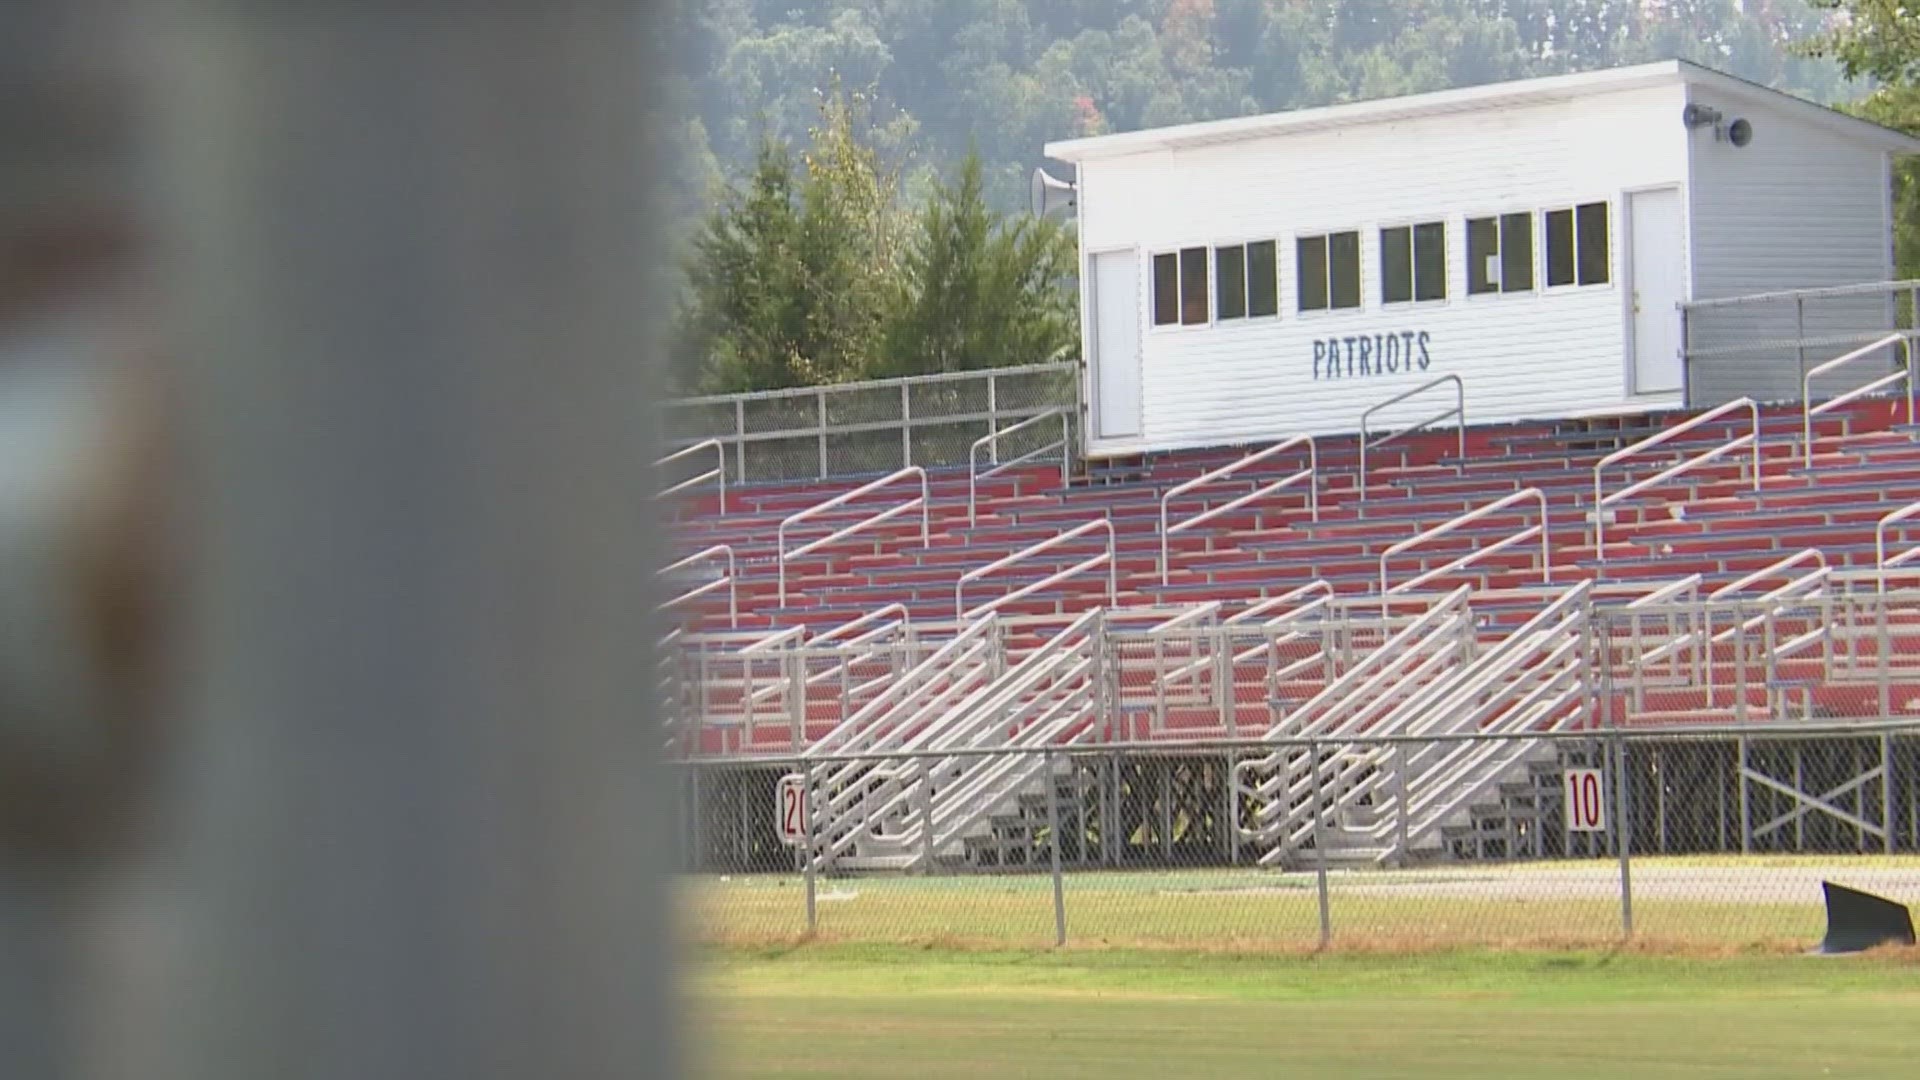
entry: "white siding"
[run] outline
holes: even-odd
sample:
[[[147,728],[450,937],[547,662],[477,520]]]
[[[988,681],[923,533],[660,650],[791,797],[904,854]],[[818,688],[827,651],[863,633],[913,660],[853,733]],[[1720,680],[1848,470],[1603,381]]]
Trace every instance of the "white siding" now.
[[[1137,244],[1142,252],[1142,323],[1151,323],[1151,253],[1179,247],[1269,239],[1280,241],[1281,317],[1201,327],[1143,329],[1145,430],[1141,440],[1089,444],[1095,454],[1354,430],[1365,407],[1428,378],[1452,372],[1466,379],[1470,420],[1477,422],[1566,414],[1625,402],[1622,191],[1683,182],[1687,172],[1685,133],[1678,121],[1685,90],[1678,84],[1600,94],[1576,101],[1477,111],[1290,134],[1176,152],[1163,151],[1082,163],[1080,225],[1083,252]],[[1472,298],[1466,296],[1465,219],[1517,210],[1539,211],[1597,199],[1613,203],[1612,285],[1568,291]],[[1378,227],[1438,219],[1447,221],[1449,298],[1445,303],[1383,309],[1380,301]],[[1293,237],[1330,229],[1358,229],[1362,236],[1362,309],[1301,315],[1296,306]],[[1429,368],[1339,379],[1314,378],[1314,341],[1402,333],[1428,333]],[[1439,408],[1440,400],[1411,404],[1401,416],[1427,415]],[[1536,218],[1536,280],[1545,279]]]
[[[1726,100],[1698,88],[1692,94],[1700,103],[1720,108],[1728,120],[1743,116],[1754,125],[1754,140],[1743,149],[1716,140],[1706,129],[1692,135],[1691,211],[1694,233],[1694,299],[1888,280],[1892,275],[1891,235],[1888,220],[1889,175],[1885,151],[1780,111]],[[1885,298],[1810,302],[1800,325],[1788,303],[1704,311],[1690,328],[1690,346],[1703,349],[1744,340],[1793,339],[1802,324],[1809,335],[1861,332],[1888,325]],[[1781,351],[1706,361],[1693,366],[1695,399],[1715,402],[1743,393],[1786,400],[1800,394],[1797,354]],[[1813,365],[1846,349],[1811,349],[1806,361]],[[1862,380],[1862,375],[1847,375],[1849,386]]]

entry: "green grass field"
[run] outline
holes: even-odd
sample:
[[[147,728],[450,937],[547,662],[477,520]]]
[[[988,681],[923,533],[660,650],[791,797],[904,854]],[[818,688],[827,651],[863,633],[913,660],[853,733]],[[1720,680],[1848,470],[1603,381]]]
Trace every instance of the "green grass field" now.
[[[1624,939],[1617,863],[1588,861],[1334,873],[1328,881],[1333,944],[1336,949],[1407,952],[1468,947],[1605,948]],[[1828,856],[1824,858],[1636,859],[1633,870],[1633,921],[1637,944],[1690,951],[1797,951],[1816,944],[1825,928],[1820,882],[1827,878],[1912,901],[1920,898],[1920,859]],[[1163,872],[1080,872],[1067,874],[1063,889],[1069,945],[1076,948],[1167,949],[1176,951],[1298,953],[1320,946],[1318,889],[1314,874],[1225,869]],[[977,949],[1051,946],[1055,932],[1052,881],[1045,875],[823,878],[816,883],[817,941],[842,944],[930,945]],[[799,942],[807,933],[804,883],[794,874],[689,878],[690,915],[699,939],[707,944],[748,947]]]
[[[1844,959],[1771,954],[1701,957],[1633,951],[1461,951],[1404,956],[1352,953],[1294,956],[1123,950],[992,950],[812,944],[778,949],[707,951],[691,970],[698,1062],[702,1075],[893,1080],[1178,1077],[1502,1078],[1507,1077],[1914,1077],[1916,1032],[1920,1032],[1920,957],[1907,950]]]

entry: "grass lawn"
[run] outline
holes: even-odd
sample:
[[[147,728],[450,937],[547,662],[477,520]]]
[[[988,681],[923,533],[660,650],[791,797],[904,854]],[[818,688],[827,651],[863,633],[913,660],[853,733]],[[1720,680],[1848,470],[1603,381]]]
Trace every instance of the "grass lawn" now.
[[[1920,957],[1911,950],[1844,959],[1765,954],[1710,957],[1638,952],[1445,952],[1396,957],[1362,953],[1287,956],[1106,949],[970,951],[814,943],[789,949],[724,949],[703,953],[689,972],[702,1072],[723,1077],[775,1076],[933,1080],[937,1078],[1309,1077],[1382,1078],[1615,1077],[1913,1077],[1920,1043]]]
[[[1338,872],[1330,876],[1328,910],[1336,949],[1607,948],[1623,939],[1617,863],[1601,860],[1491,866],[1460,865],[1395,871]],[[1813,946],[1825,930],[1820,881],[1828,878],[1910,902],[1920,895],[1920,859],[1876,857],[1636,859],[1632,911],[1637,941],[1686,949],[1793,951]],[[1285,953],[1313,950],[1320,942],[1319,892],[1313,873],[1214,869],[1158,872],[1072,872],[1065,877],[1063,899],[1069,944],[1079,947]],[[846,945],[927,945],[1014,949],[1052,945],[1055,931],[1052,881],[1044,874],[821,878],[816,889],[817,940]],[[807,933],[804,882],[790,875],[702,876],[685,880],[691,920],[703,942],[735,948],[794,943]]]

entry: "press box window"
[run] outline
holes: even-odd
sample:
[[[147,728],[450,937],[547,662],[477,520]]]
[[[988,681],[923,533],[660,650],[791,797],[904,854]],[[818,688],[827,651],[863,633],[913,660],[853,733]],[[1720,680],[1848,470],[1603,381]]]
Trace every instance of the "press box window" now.
[[[1361,299],[1360,274],[1360,233],[1351,231],[1320,236],[1302,237],[1297,240],[1299,308],[1302,312],[1359,308]]]
[[[1436,222],[1417,225],[1381,229],[1382,300],[1386,303],[1445,300],[1447,294],[1445,229],[1443,223]]]
[[[1467,222],[1468,295],[1532,291],[1534,283],[1532,213],[1522,212],[1491,218],[1472,219]]]
[[[1273,316],[1278,313],[1277,266],[1277,245],[1272,240],[1248,244],[1225,246],[1215,249],[1216,317],[1222,321],[1247,317]]]
[[[1574,209],[1549,211],[1545,216],[1545,249],[1548,287],[1607,284],[1610,273],[1609,207],[1605,201],[1580,205]]]
[[[1154,326],[1205,324],[1208,320],[1208,249],[1204,247],[1182,249],[1179,253],[1164,253],[1153,256]]]

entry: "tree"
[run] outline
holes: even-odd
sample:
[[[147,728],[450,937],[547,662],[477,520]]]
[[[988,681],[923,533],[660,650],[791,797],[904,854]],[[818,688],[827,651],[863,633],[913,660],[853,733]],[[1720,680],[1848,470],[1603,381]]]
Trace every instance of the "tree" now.
[[[1920,160],[1903,156],[1894,165],[1894,208],[1896,275],[1900,280],[1920,278]],[[1851,113],[1912,135],[1920,136],[1920,85],[1886,86],[1848,109]]]
[[[1811,39],[1805,47],[1810,56],[1835,58],[1848,78],[1869,78],[1887,85],[1908,85],[1920,81],[1920,21],[1907,0],[1811,0],[1812,8],[1837,11],[1840,15],[1829,20],[1828,29]]]
[[[1920,21],[1908,5],[1892,0],[1813,0],[1813,7],[1837,11],[1825,30],[1806,41],[1799,50],[1810,56],[1835,58],[1848,78],[1869,78],[1882,84],[1875,93],[1850,108],[1855,114],[1909,134],[1920,135]],[[1895,254],[1898,277],[1920,277],[1920,167],[1909,157],[1896,164],[1894,176]]]
[[[719,392],[804,385],[818,380],[803,347],[805,317],[804,273],[798,259],[800,220],[794,205],[794,165],[784,145],[771,138],[764,140],[752,174],[744,184],[727,189],[692,242],[690,256],[686,261],[687,291],[679,313],[675,373],[680,390]]]
[[[906,230],[897,202],[898,175],[866,137],[871,129],[864,97],[834,88],[821,98],[817,123],[798,169],[784,142],[770,136],[764,139],[753,170],[745,181],[727,189],[692,241],[686,263],[687,287],[679,314],[679,370],[682,386],[716,393],[810,385],[856,378],[876,365],[888,295]]]
[[[886,335],[885,362],[877,374],[897,375],[964,370],[1043,362],[1077,340],[1076,297],[1071,285],[1077,255],[1071,234],[1056,221],[1022,214],[1008,218],[988,208],[981,157],[971,150],[959,165],[956,181],[939,184],[925,202],[905,258]]]

